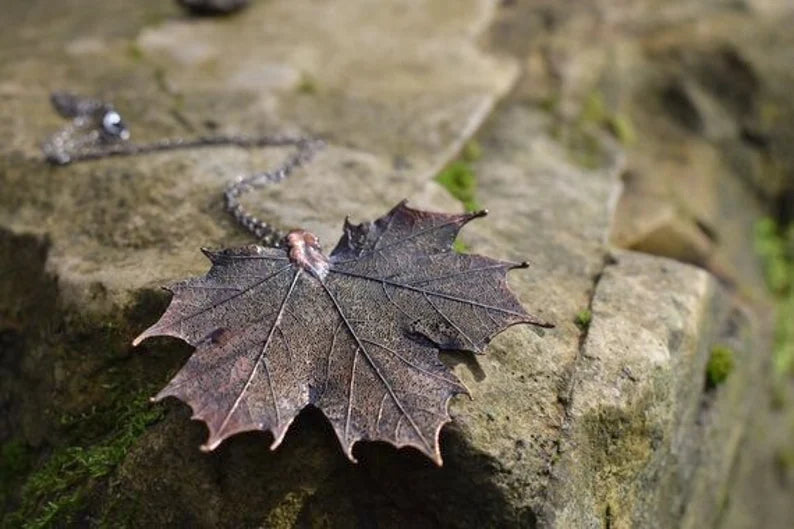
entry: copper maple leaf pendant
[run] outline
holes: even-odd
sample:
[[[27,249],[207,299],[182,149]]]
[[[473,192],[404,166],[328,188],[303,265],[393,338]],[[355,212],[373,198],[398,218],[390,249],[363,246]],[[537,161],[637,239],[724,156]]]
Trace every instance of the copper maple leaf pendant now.
[[[491,338],[512,324],[527,323],[547,328],[551,325],[527,313],[507,287],[506,272],[526,265],[453,252],[452,245],[461,226],[485,212],[452,215],[413,210],[402,203],[376,222],[353,225],[346,221],[342,238],[329,256],[324,255],[314,234],[299,230],[289,233],[283,249],[250,246],[214,252],[203,250],[213,264],[206,276],[188,279],[167,287],[174,295],[161,319],[135,339],[134,345],[155,334],[178,337],[196,348],[194,355],[154,400],[173,395],[193,407],[193,418],[206,422],[210,436],[201,449],[209,451],[234,434],[253,429],[273,432],[272,450],[279,445],[295,416],[307,405],[314,405],[328,417],[348,458],[355,462],[351,449],[358,440],[387,441],[398,447],[413,446],[441,465],[438,437],[441,427],[451,420],[447,408],[451,396],[469,391],[439,359],[438,350],[467,350],[481,353]]]

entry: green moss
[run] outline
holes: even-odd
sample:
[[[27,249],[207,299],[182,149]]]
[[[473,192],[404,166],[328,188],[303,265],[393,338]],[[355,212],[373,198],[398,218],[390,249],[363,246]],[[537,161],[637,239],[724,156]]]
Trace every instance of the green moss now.
[[[0,508],[3,508],[9,498],[18,485],[21,477],[28,471],[33,462],[33,453],[27,443],[17,439],[14,439],[4,442],[0,448]]]
[[[444,187],[449,193],[463,204],[466,211],[476,211],[482,209],[476,199],[477,183],[476,173],[470,164],[482,158],[482,147],[476,140],[472,139],[467,142],[462,149],[459,159],[451,163],[436,176],[436,181]]]
[[[464,162],[472,163],[478,160],[482,157],[482,148],[480,144],[476,140],[472,139],[465,144],[463,148],[461,153],[461,157]]]
[[[580,447],[586,456],[581,458],[580,464],[586,467],[592,475],[593,490],[600,511],[605,513],[604,519],[608,518],[612,527],[631,527],[631,512],[625,507],[636,504],[636,495],[642,493],[641,477],[648,467],[648,463],[654,454],[654,448],[662,438],[661,428],[648,414],[651,398],[655,398],[650,392],[646,392],[626,405],[618,407],[601,405],[581,417],[585,443]]]
[[[727,347],[718,345],[712,348],[706,368],[706,380],[707,386],[712,388],[716,387],[724,382],[733,370],[735,366],[734,361],[735,354],[733,350]]]
[[[772,125],[778,121],[783,113],[779,105],[768,100],[764,100],[760,106],[759,113],[762,123],[767,126]]]
[[[304,73],[301,78],[296,88],[297,92],[303,94],[308,95],[312,95],[317,93],[318,89],[317,84],[314,78],[309,75]]]
[[[636,139],[636,133],[632,121],[628,115],[618,114],[610,117],[607,123],[608,128],[617,139],[625,146],[630,146],[634,144]]]
[[[96,443],[56,448],[40,467],[30,474],[22,487],[21,503],[18,509],[3,520],[5,526],[29,529],[49,527],[55,522],[69,524],[74,515],[82,508],[95,481],[110,474],[122,460],[133,443],[147,427],[161,419],[163,412],[162,407],[150,405],[145,394],[134,395],[119,395],[119,401],[109,403],[107,407],[79,417],[71,417],[64,420],[66,426],[78,427],[81,431],[71,433],[81,438],[90,437],[95,430],[105,430],[107,420],[114,423]]]
[[[636,138],[636,134],[630,115],[610,112],[605,103],[602,93],[597,91],[591,93],[586,99],[579,114],[576,126],[576,128],[581,129],[591,124],[606,130],[624,145],[628,146],[633,144]]]
[[[144,60],[144,53],[141,47],[135,42],[131,42],[127,49],[128,56],[134,61],[138,62]]]
[[[794,376],[794,227],[782,228],[772,218],[764,218],[757,222],[755,229],[755,250],[761,259],[767,286],[774,295],[777,301],[778,318],[775,332],[774,351],[774,363],[776,372],[781,375],[786,374]]]
[[[600,92],[593,92],[587,96],[580,114],[579,122],[588,123],[604,124],[607,120],[608,116],[603,96]]]
[[[575,320],[576,325],[583,331],[588,329],[592,319],[592,314],[591,310],[586,308],[582,310],[576,315]]]
[[[776,383],[771,386],[770,405],[771,409],[778,411],[783,410],[787,406],[788,402],[786,392],[786,388],[784,384]]]
[[[794,445],[789,442],[777,447],[775,450],[773,458],[774,466],[774,471],[777,475],[778,481],[782,484],[787,486],[794,482]],[[794,433],[794,429],[790,429],[790,433]]]
[[[264,527],[275,529],[290,529],[294,527],[298,517],[309,495],[307,491],[296,491],[287,493],[284,497],[270,512],[266,518]]]
[[[791,289],[794,278],[794,272],[786,239],[775,221],[771,218],[764,218],[757,222],[755,228],[755,251],[762,259],[765,277],[768,288],[777,295],[784,295]]]
[[[775,334],[775,350],[774,361],[776,372],[782,374],[787,374],[794,377],[794,294],[791,294],[780,303],[779,308],[778,322]]]
[[[475,211],[481,209],[476,199],[476,192],[477,184],[476,175],[467,161],[459,160],[452,163],[446,168],[436,177],[436,181],[440,184],[454,197],[462,202],[467,211]]]
[[[11,440],[4,443],[0,447],[0,483],[4,483],[10,478],[26,470],[30,464],[30,453],[28,445],[22,441],[18,440]]]
[[[775,462],[779,469],[784,472],[794,471],[794,447],[788,447],[786,448],[782,448],[777,450],[775,456]]]
[[[555,113],[559,110],[560,101],[559,96],[556,94],[548,96],[539,102],[539,107],[544,111],[550,113]]]
[[[50,357],[70,376],[42,415],[53,418],[47,420],[50,444],[31,452],[27,468],[22,470],[18,458],[14,458],[15,487],[5,505],[11,507],[0,521],[2,527],[38,528],[71,526],[78,517],[88,515],[98,519],[113,510],[109,526],[119,527],[116,515],[125,509],[113,507],[113,499],[108,493],[112,474],[134,443],[147,428],[163,416],[164,407],[149,403],[148,398],[159,385],[164,374],[177,368],[171,357],[178,362],[189,352],[181,343],[168,341],[147,355],[132,352],[129,345],[130,337],[152,320],[152,315],[160,313],[166,300],[160,291],[143,291],[132,306],[120,313],[117,320],[96,320],[91,314],[62,313],[60,322],[49,327],[45,337]],[[19,454],[19,447],[3,448]]]
[[[463,242],[459,240],[455,240],[453,244],[453,250],[458,253],[465,253],[469,252],[470,248]]]
[[[588,437],[594,466],[604,477],[631,476],[644,467],[652,452],[653,437],[657,434],[647,425],[647,418],[639,402],[636,407],[625,409],[610,407],[603,407],[586,416],[583,423],[588,433]]]

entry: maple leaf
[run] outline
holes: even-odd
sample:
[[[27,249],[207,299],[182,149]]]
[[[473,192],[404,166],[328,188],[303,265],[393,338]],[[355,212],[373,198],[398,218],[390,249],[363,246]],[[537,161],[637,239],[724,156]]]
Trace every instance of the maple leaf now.
[[[157,334],[181,338],[197,350],[154,401],[173,395],[193,408],[193,418],[206,422],[210,434],[202,449],[209,452],[234,433],[252,430],[272,431],[272,450],[279,445],[295,416],[307,405],[314,405],[327,416],[348,458],[355,462],[351,449],[358,440],[385,440],[398,447],[413,446],[441,465],[438,435],[443,425],[451,420],[447,408],[451,396],[469,391],[439,359],[438,350],[469,350],[480,354],[494,335],[519,322],[548,327],[552,326],[526,312],[506,285],[506,272],[526,265],[452,252],[452,245],[461,226],[486,212],[453,215],[427,212],[408,208],[404,201],[376,222],[353,225],[346,220],[341,240],[328,258],[322,253],[316,236],[300,229],[287,234],[284,249],[250,246],[216,252],[203,250],[213,265],[206,276],[178,282],[166,288],[174,295],[161,319],[135,339],[134,344]]]

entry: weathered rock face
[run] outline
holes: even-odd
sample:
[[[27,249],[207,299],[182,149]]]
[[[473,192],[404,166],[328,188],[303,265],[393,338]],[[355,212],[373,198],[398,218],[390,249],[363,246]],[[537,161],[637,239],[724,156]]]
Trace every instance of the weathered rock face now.
[[[785,25],[794,15],[786,2],[667,2],[489,2],[367,3],[260,1],[229,19],[186,19],[173,3],[110,1],[87,10],[72,3],[17,2],[5,7],[6,31],[0,32],[0,211],[0,422],[2,503],[8,526],[251,527],[715,527],[745,518],[786,528],[786,511],[768,519],[754,513],[748,491],[729,492],[752,411],[764,408],[769,330],[758,266],[749,251],[753,220],[763,206],[748,187],[771,197],[786,189],[791,108],[784,98],[793,46]],[[482,154],[464,162],[477,176],[476,198],[491,214],[463,230],[462,240],[473,253],[533,263],[531,269],[510,274],[511,285],[527,309],[558,325],[542,335],[515,326],[495,339],[484,356],[445,355],[474,397],[452,401],[453,423],[442,431],[442,469],[415,452],[367,442],[355,447],[358,466],[347,462],[323,416],[311,409],[301,414],[277,452],[269,452],[266,434],[234,436],[209,455],[197,450],[207,432],[179,402],[153,407],[146,402],[191,353],[173,340],[158,340],[132,350],[130,340],[159,316],[168,299],[157,286],[208,269],[199,246],[231,246],[250,241],[224,214],[219,193],[232,177],[277,164],[284,149],[250,152],[224,148],[108,160],[51,169],[41,160],[37,143],[61,124],[47,105],[48,92],[57,88],[106,97],[124,114],[136,141],[212,132],[309,132],[326,136],[329,146],[306,170],[244,199],[258,215],[284,227],[305,227],[333,246],[345,215],[369,221],[406,196],[421,207],[450,211],[461,208],[433,179],[475,133]],[[711,380],[713,350],[732,350],[734,368],[723,382]],[[751,36],[737,34],[750,20],[757,21]]]
[[[561,447],[561,458],[554,475],[559,481],[550,511],[557,527],[712,527],[718,518],[732,466],[748,417],[756,402],[745,395],[746,387],[759,385],[762,378],[759,364],[751,360],[757,328],[704,271],[648,255],[618,252],[600,277],[592,302],[592,322],[585,336],[572,381],[567,416],[569,427]],[[720,390],[709,387],[705,373],[714,347],[728,347],[737,353],[734,361],[742,366]]]

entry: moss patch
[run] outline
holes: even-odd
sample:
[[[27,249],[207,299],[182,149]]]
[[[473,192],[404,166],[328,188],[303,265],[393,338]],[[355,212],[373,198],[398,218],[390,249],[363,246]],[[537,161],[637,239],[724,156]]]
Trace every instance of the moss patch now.
[[[617,114],[612,116],[607,123],[608,130],[625,146],[630,146],[634,144],[636,140],[636,134],[633,123],[628,115],[621,114]]]
[[[145,56],[145,54],[141,47],[135,42],[130,42],[127,48],[127,56],[134,61],[139,62],[143,60]]]
[[[794,294],[789,294],[779,305],[778,323],[776,327],[775,338],[775,347],[774,362],[776,372],[794,377]]]
[[[794,376],[794,227],[783,228],[770,218],[764,218],[757,222],[755,229],[755,250],[762,262],[767,285],[777,300],[778,317],[775,334],[774,351],[774,363],[776,372],[781,375],[786,374]]]
[[[472,163],[478,160],[482,157],[482,147],[478,141],[472,139],[465,144],[463,148],[461,153],[461,157],[464,162]]]
[[[460,159],[451,163],[436,177],[436,181],[454,197],[462,203],[466,211],[476,211],[482,209],[476,199],[477,179],[471,163],[482,157],[482,148],[476,140],[470,140],[463,148]],[[470,250],[467,245],[459,240],[455,240],[453,246],[454,251],[461,253],[466,253]]]
[[[644,466],[651,454],[652,436],[643,414],[636,409],[626,410],[608,407],[598,410],[592,417],[588,417],[586,424],[592,444],[592,454],[605,475],[612,476],[625,476],[632,475]]]
[[[579,125],[594,124],[601,127],[609,132],[624,145],[631,145],[635,139],[635,132],[631,118],[627,114],[615,113],[609,111],[601,93],[597,91],[591,93],[585,101],[578,119]]]
[[[592,319],[592,311],[589,309],[582,309],[576,316],[574,321],[579,328],[583,331],[588,329]]]
[[[276,529],[288,529],[294,527],[309,495],[307,491],[297,491],[287,493],[284,497],[270,512],[266,518],[264,527]]]
[[[786,239],[781,229],[772,218],[764,218],[757,222],[755,228],[755,251],[762,258],[764,273],[768,288],[776,295],[785,295],[790,291],[794,280],[790,251]]]
[[[604,407],[596,410],[584,417],[583,423],[588,444],[586,452],[589,456],[584,464],[588,465],[593,473],[593,485],[603,513],[609,508],[608,518],[613,527],[631,527],[631,510],[628,506],[634,505],[640,475],[646,469],[653,452],[653,448],[660,435],[656,427],[648,423],[648,417],[645,412],[648,401],[642,400],[628,408]]]
[[[436,177],[436,181],[440,184],[454,197],[462,203],[467,211],[475,211],[481,209],[479,204],[476,199],[476,195],[477,181],[475,173],[469,163],[463,160],[459,160],[452,163],[448,166]]]
[[[599,91],[594,91],[587,96],[582,103],[579,113],[573,120],[565,123],[557,123],[552,131],[553,136],[565,146],[572,161],[587,169],[596,169],[603,166],[607,162],[608,158],[602,138],[602,133],[606,131],[624,145],[630,147],[636,140],[636,134],[631,117],[627,114],[611,111],[605,101],[603,94]],[[555,112],[554,107],[549,107],[550,111]]]
[[[464,254],[469,252],[470,248],[462,241],[456,239],[453,244],[453,250],[458,253]]]
[[[579,119],[582,122],[586,122],[602,124],[607,120],[608,116],[603,96],[600,92],[593,92],[588,95],[583,104]]]
[[[0,447],[0,506],[5,505],[12,493],[19,485],[20,477],[27,473],[33,462],[33,452],[26,442],[17,439],[13,439],[3,443]]]
[[[166,354],[179,361],[186,349],[179,344],[164,347],[171,353],[158,352],[144,356],[145,346],[134,352],[129,346],[130,337],[161,310],[164,300],[162,294],[147,291],[139,295],[137,301],[128,310],[118,311],[118,320],[97,321],[91,316],[72,313],[60,314],[31,346],[45,350],[49,368],[69,375],[55,382],[40,382],[36,390],[45,409],[35,408],[50,434],[37,449],[28,449],[22,441],[3,446],[3,452],[13,456],[4,472],[3,484],[12,483],[14,489],[4,490],[3,501],[6,513],[0,521],[2,527],[36,528],[73,526],[86,517],[102,519],[106,511],[114,507],[108,493],[111,476],[137,438],[152,424],[160,420],[164,412],[162,406],[149,404],[148,398],[162,382],[162,377],[175,367]],[[117,519],[109,526],[118,527]]]
[[[311,76],[305,73],[304,73],[301,78],[296,87],[296,91],[301,94],[308,95],[313,95],[318,92],[318,88],[316,80]]]
[[[714,388],[723,383],[728,377],[735,367],[735,354],[733,350],[724,346],[716,346],[712,348],[706,369],[706,383],[708,388]]]
[[[148,426],[159,420],[163,414],[162,407],[150,405],[145,394],[133,396],[121,395],[118,401],[109,403],[104,409],[98,409],[86,416],[65,418],[66,422],[80,430],[102,428],[110,418],[114,424],[96,443],[56,448],[43,464],[32,472],[22,486],[21,502],[17,509],[3,520],[5,526],[30,529],[49,527],[55,523],[69,524],[77,512],[81,509],[97,480],[110,474],[123,459],[131,445],[145,430]]]

